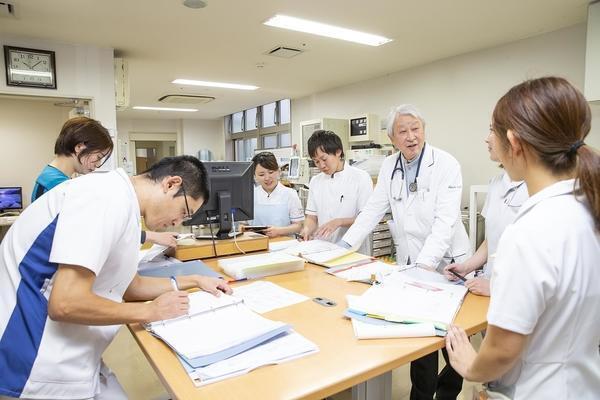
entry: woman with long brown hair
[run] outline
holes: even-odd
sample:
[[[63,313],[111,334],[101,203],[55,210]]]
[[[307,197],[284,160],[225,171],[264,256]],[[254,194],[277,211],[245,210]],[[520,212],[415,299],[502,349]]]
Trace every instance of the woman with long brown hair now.
[[[513,224],[507,227],[500,240],[491,281],[491,299],[488,314],[488,329],[478,354],[471,346],[464,330],[452,326],[445,340],[452,367],[469,381],[488,382],[488,388],[503,398],[522,399],[597,399],[600,392],[600,320],[597,315],[600,305],[600,154],[584,142],[591,128],[591,111],[583,95],[563,78],[549,77],[527,81],[512,88],[498,101],[493,114],[492,129],[500,144],[499,158],[512,180],[525,180],[531,197],[523,204]]]

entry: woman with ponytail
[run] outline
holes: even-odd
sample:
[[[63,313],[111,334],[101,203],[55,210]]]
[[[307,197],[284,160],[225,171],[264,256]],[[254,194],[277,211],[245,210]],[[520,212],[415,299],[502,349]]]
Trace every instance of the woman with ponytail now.
[[[454,326],[449,329],[446,341],[450,361],[455,370],[468,380],[486,383],[494,398],[529,399],[597,399],[600,393],[600,319],[597,314],[600,309],[600,154],[584,142],[592,124],[590,108],[582,94],[563,78],[548,77],[527,81],[512,88],[498,101],[493,114],[492,129],[500,144],[499,158],[512,180],[525,180],[530,197],[521,207],[514,223],[505,230],[499,242],[495,264],[491,279],[491,298],[488,313],[488,330],[478,353],[473,349],[464,331]]]

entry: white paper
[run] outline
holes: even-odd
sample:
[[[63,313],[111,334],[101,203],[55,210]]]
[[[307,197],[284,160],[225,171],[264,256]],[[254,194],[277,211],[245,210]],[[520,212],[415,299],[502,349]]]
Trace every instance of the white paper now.
[[[356,339],[376,339],[389,338],[412,337],[430,337],[436,335],[435,328],[433,323],[426,323],[406,324],[396,323],[388,325],[378,325],[366,323],[358,320],[352,319],[352,323]]]
[[[305,301],[310,298],[287,289],[268,281],[258,281],[239,287],[235,288],[233,296],[243,300],[245,305],[257,313],[264,313],[276,309],[285,307]]]
[[[301,242],[295,239],[293,240],[285,240],[274,242],[270,241],[269,244],[269,251],[273,252],[278,251],[280,251],[288,248],[297,245]]]
[[[355,250],[351,249],[347,249],[330,242],[322,240],[311,240],[300,242],[298,245],[286,248],[283,252],[294,255],[300,256],[310,262],[318,264],[322,264],[335,259],[351,253]]]
[[[374,261],[369,263],[346,269],[342,268],[340,272],[330,271],[337,277],[350,281],[365,281],[370,279],[373,274],[377,280],[381,280],[385,276],[390,274],[395,271],[397,271],[399,267],[397,265],[389,264],[378,261]]]
[[[447,284],[452,284],[453,281],[449,281],[443,274],[412,265],[400,267],[402,274],[409,277],[420,280],[433,282]]]

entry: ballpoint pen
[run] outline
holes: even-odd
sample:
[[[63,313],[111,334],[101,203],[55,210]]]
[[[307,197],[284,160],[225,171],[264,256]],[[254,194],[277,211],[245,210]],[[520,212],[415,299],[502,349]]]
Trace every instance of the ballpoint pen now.
[[[178,285],[175,277],[173,276],[171,276],[170,279],[171,285],[174,291],[179,291]]]

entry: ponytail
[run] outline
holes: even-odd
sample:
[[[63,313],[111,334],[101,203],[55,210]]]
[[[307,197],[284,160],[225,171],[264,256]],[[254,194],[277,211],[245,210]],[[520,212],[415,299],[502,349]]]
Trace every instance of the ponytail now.
[[[583,145],[577,150],[577,159],[576,178],[579,185],[579,189],[576,195],[584,195],[589,205],[590,211],[594,220],[596,230],[600,232],[600,154],[594,149],[587,145]]]

